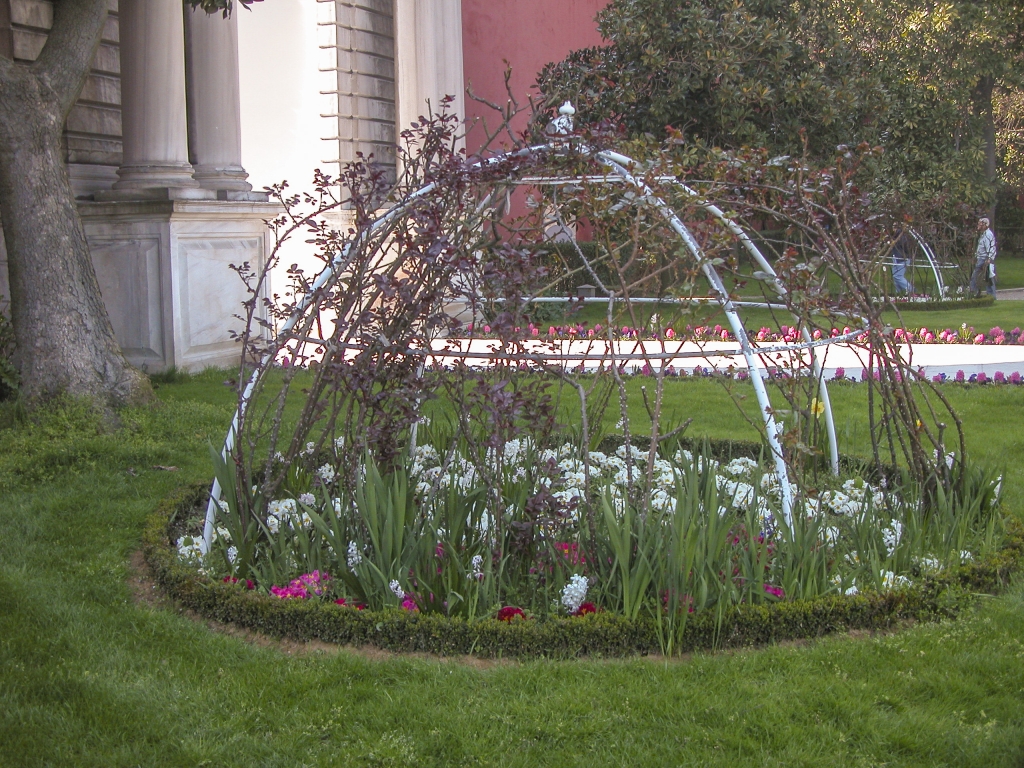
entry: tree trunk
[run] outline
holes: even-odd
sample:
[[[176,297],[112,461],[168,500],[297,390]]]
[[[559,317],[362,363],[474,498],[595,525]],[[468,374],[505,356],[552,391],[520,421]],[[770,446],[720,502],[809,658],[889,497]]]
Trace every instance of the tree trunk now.
[[[12,317],[16,340],[15,362],[20,374],[22,392],[33,402],[65,392],[91,398],[104,407],[126,404],[147,397],[150,391],[145,375],[130,366],[119,348],[104,306],[64,160],[61,139],[64,122],[81,89],[106,16],[106,0],[62,0],[56,4],[53,29],[40,57],[30,68],[0,58],[0,212],[8,256]]]
[[[983,119],[983,136],[985,144],[985,177],[991,193],[992,197],[988,215],[992,229],[995,230],[996,201],[997,195],[996,183],[997,179],[997,150],[993,103],[994,80],[993,76],[983,76],[979,80],[975,88],[973,96],[975,114]]]

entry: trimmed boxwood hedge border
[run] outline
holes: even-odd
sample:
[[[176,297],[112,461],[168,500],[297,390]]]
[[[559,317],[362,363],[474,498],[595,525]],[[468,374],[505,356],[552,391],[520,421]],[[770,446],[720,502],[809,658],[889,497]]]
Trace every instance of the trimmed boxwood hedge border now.
[[[201,616],[274,636],[303,641],[316,640],[343,645],[372,646],[393,652],[425,652],[442,655],[531,658],[618,657],[650,654],[660,651],[654,620],[632,620],[602,612],[581,617],[503,622],[491,618],[468,623],[461,619],[397,610],[361,611],[321,602],[278,599],[204,577],[179,561],[169,531],[208,495],[207,485],[184,486],[163,500],[149,519],[143,535],[144,556],[157,583],[177,602]],[[850,630],[885,630],[907,620],[928,621],[955,617],[973,603],[977,593],[993,593],[1005,586],[1024,560],[1024,525],[1011,518],[1004,547],[987,558],[922,581],[905,590],[887,593],[865,593],[854,596],[832,596],[763,605],[742,605],[729,609],[719,621],[712,611],[690,617],[679,652],[764,645],[781,641],[810,638]]]

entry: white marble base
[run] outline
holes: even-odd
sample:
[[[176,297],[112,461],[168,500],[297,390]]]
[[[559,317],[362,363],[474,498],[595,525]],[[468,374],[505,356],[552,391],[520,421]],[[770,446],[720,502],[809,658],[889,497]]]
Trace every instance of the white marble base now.
[[[244,314],[241,304],[249,297],[244,285],[229,265],[248,262],[255,270],[261,269],[273,244],[264,221],[280,214],[278,205],[264,202],[166,199],[162,200],[82,202],[80,209],[100,286],[117,337],[130,362],[148,372],[159,372],[172,366],[187,370],[238,364],[241,347],[230,337],[230,330],[241,331],[242,323],[233,315]]]

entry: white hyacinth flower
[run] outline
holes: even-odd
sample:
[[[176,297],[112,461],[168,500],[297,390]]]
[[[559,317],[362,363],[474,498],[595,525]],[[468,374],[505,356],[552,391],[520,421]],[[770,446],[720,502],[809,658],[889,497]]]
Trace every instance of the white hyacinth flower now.
[[[589,583],[587,577],[577,574],[572,576],[569,583],[564,586],[561,601],[561,602],[568,612],[572,614],[576,613],[585,599],[589,588]]]
[[[347,550],[346,562],[349,569],[354,574],[356,568],[362,561],[362,557],[357,544],[354,540],[349,542]]]
[[[304,493],[299,496],[299,502],[305,505],[310,506],[314,505],[315,501],[315,496],[311,493]]]
[[[471,573],[467,576],[470,578],[481,579],[483,576],[482,566],[483,558],[480,554],[473,556],[471,560]]]
[[[238,552],[237,547],[232,546],[227,549],[227,558],[232,565],[237,560]]]
[[[315,471],[317,475],[324,483],[330,483],[335,479],[336,473],[333,467],[329,464],[325,464]]]
[[[389,588],[395,595],[399,600],[403,600],[405,598],[406,594],[399,584],[398,580],[392,580],[389,584]]]
[[[890,555],[894,552],[901,539],[903,528],[902,524],[897,520],[893,520],[890,527],[883,529],[882,533],[883,537],[883,541]]]

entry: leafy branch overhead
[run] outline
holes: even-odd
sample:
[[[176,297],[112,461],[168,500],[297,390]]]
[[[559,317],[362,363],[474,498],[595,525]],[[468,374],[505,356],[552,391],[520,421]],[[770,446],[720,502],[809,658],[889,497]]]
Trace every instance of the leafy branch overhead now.
[[[224,17],[228,17],[232,12],[234,4],[234,0],[186,0],[194,8],[198,8],[210,14],[221,12]],[[243,7],[251,10],[250,6],[256,2],[261,2],[264,0],[237,0]]]

